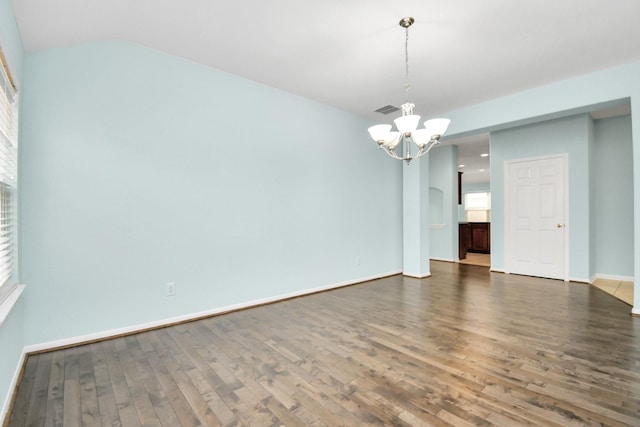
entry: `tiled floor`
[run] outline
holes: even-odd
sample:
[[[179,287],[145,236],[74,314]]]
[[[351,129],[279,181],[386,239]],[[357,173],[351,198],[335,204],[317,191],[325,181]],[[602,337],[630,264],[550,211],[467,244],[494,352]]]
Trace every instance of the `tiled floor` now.
[[[633,304],[633,282],[615,280],[605,279],[596,279],[592,285],[612,295],[622,301],[632,306]]]
[[[491,263],[490,254],[471,253],[467,253],[466,258],[459,261],[460,263],[465,264],[478,265],[483,266],[490,267]]]

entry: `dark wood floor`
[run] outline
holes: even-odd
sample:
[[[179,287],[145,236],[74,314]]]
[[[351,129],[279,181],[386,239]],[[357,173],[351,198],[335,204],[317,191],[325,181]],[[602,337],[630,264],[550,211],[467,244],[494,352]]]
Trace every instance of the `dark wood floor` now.
[[[640,425],[640,318],[631,318],[627,305],[589,285],[486,272],[486,268],[433,261],[431,278],[421,280],[396,276],[359,285],[135,335],[29,357],[9,425],[94,426],[189,426],[242,425],[246,426],[475,425]]]

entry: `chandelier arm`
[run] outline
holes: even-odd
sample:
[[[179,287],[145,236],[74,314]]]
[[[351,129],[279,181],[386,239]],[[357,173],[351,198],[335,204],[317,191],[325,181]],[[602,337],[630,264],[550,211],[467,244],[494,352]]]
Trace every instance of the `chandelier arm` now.
[[[415,155],[410,155],[412,154],[407,155],[403,160],[405,160],[410,159],[408,160],[420,158],[429,153],[429,152],[433,147],[439,143],[439,141],[435,140],[430,140],[429,142],[421,146],[418,151]]]
[[[440,144],[440,142],[439,137],[438,139],[434,139],[430,140],[430,144],[426,151],[427,153],[434,147]]]
[[[382,145],[377,148],[383,149],[386,154],[391,157],[398,160],[405,161],[408,165],[411,160],[424,156],[431,148],[431,144],[426,150],[425,147],[418,149],[420,150],[414,156],[411,149],[412,139],[402,136],[401,135],[400,139],[403,144],[405,144],[404,151],[404,155],[405,156],[401,157],[396,153],[395,149],[391,150],[386,146]]]
[[[425,154],[429,152],[432,148],[438,144],[439,143],[435,142],[431,144],[430,144],[428,148],[426,149]]]
[[[428,154],[433,147],[439,145],[440,141],[438,140],[431,140],[422,148],[421,148],[414,158],[418,158]]]
[[[398,160],[406,160],[406,159],[397,155],[394,150],[391,150],[386,147],[383,146],[379,148],[382,148],[385,153],[391,157]]]
[[[428,153],[430,148],[426,149],[420,149],[420,150],[416,155],[414,158],[419,158],[427,154]]]
[[[400,138],[402,143],[405,144],[404,151],[404,155],[405,156],[401,157],[396,153],[395,149],[391,150],[387,146],[381,145],[378,148],[383,150],[387,155],[395,159],[405,161],[408,163],[412,160],[422,157],[430,152],[433,147],[439,145],[440,141],[437,139],[433,139],[419,149],[417,153],[413,154],[411,150],[411,141],[402,136]]]

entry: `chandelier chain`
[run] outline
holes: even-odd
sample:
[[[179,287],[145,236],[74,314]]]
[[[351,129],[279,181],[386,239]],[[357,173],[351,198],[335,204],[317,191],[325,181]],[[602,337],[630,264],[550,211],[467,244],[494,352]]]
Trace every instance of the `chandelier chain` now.
[[[408,95],[410,87],[409,78],[409,70],[408,51],[409,29],[409,27],[406,27],[405,30],[405,98],[407,102],[409,101],[409,97]]]

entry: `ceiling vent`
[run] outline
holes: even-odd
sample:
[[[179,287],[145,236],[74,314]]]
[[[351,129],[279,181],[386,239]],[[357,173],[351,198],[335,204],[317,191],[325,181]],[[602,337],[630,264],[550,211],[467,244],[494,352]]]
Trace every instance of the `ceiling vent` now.
[[[392,105],[386,105],[375,110],[373,111],[386,115],[400,110],[401,109]]]

